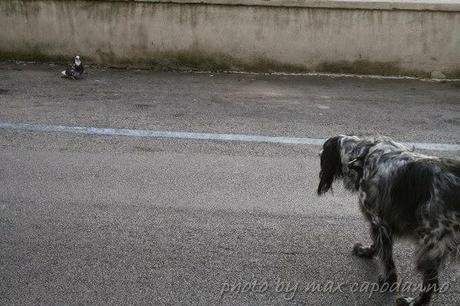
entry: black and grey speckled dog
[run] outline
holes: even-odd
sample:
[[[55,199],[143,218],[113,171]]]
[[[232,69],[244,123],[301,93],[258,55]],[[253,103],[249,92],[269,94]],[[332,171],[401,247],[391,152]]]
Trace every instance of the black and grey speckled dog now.
[[[423,276],[423,288],[417,298],[401,297],[397,299],[397,305],[428,305],[434,292],[439,290],[438,276],[439,270],[448,258],[454,257],[460,252],[460,161],[418,154],[388,138],[361,137],[340,135],[327,140],[320,155],[321,162],[320,181],[317,192],[321,195],[328,191],[335,179],[343,179],[345,188],[359,192],[359,202],[361,211],[370,224],[370,232],[373,243],[368,248],[358,243],[353,248],[354,255],[370,259],[375,255],[379,257],[383,265],[383,273],[379,278],[379,284],[386,284],[390,287],[397,284],[397,276],[392,255],[393,242],[395,238],[402,237],[412,238],[417,244],[416,266]]]

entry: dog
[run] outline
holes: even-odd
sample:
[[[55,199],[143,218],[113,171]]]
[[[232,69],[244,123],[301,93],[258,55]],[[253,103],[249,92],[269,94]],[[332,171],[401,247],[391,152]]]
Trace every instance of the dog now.
[[[80,78],[84,71],[84,67],[81,61],[80,56],[77,55],[74,59],[74,62],[65,70],[61,72],[61,77],[65,78],[69,78],[75,80]]]
[[[331,189],[333,182],[338,179],[343,180],[344,187],[353,192],[358,192],[360,210],[370,225],[371,246],[364,246],[360,243],[354,244],[353,253],[357,256],[364,258],[379,257],[383,270],[378,280],[380,285],[386,284],[390,287],[396,284],[398,279],[392,253],[394,239],[406,237],[416,242],[416,266],[422,277],[422,289],[417,297],[399,297],[396,301],[396,305],[429,305],[434,293],[439,291],[438,273],[448,259],[454,259],[460,250],[460,161],[420,154],[386,137],[364,137],[339,135],[330,138],[324,143],[320,156],[320,180],[317,190],[318,195],[322,195]]]

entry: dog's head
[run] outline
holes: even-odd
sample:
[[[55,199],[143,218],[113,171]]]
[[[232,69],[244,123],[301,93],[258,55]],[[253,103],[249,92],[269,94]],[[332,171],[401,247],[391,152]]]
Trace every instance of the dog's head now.
[[[351,136],[339,135],[328,139],[323,145],[323,148],[320,154],[320,163],[321,169],[319,175],[320,180],[317,191],[318,195],[322,195],[331,189],[334,180],[339,179],[343,179],[344,187],[349,190],[354,191],[358,190],[359,186],[359,182],[363,174],[364,162],[370,148],[373,144],[373,142],[369,140],[359,138],[355,136]]]

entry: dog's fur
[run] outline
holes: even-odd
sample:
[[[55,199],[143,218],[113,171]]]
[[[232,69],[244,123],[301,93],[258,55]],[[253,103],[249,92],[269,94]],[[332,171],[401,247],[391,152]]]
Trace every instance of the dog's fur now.
[[[393,242],[395,238],[404,237],[413,239],[417,244],[416,266],[423,276],[423,289],[416,298],[402,297],[397,300],[397,305],[428,305],[434,292],[439,289],[438,280],[439,270],[449,257],[456,256],[460,249],[460,161],[418,154],[386,137],[375,138],[338,135],[327,140],[320,155],[321,162],[320,181],[317,191],[318,195],[322,195],[330,189],[335,179],[343,179],[345,188],[359,193],[359,205],[364,216],[370,224],[370,231],[373,244],[367,248],[358,243],[354,246],[353,253],[359,257],[371,258],[375,255],[379,257],[382,263],[384,272],[379,278],[380,284],[396,284],[397,276],[392,255]]]

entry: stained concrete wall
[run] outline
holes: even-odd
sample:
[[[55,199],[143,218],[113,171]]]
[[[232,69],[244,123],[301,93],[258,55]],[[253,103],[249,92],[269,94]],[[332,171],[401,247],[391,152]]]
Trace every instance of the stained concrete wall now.
[[[186,67],[201,69],[275,71],[319,71],[388,74],[425,75],[435,70],[443,72],[449,76],[458,77],[460,73],[460,1],[361,1],[239,0],[205,0],[204,4],[194,0],[158,1],[38,1],[0,0],[0,58],[47,60],[67,60],[77,54],[92,62],[111,65],[127,65],[178,68]]]

